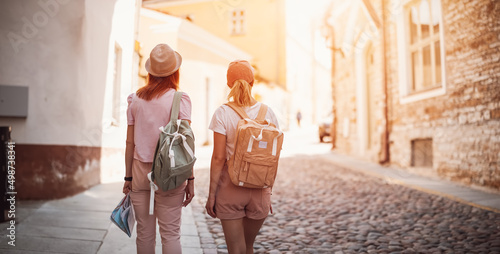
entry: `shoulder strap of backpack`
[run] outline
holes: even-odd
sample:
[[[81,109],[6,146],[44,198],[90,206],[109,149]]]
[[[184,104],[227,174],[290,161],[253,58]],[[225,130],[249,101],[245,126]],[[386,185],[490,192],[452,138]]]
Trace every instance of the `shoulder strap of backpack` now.
[[[261,104],[258,114],[256,118],[256,120],[265,120],[265,117],[267,113],[268,107],[266,104],[262,103]]]
[[[244,119],[248,119],[249,118],[245,111],[240,107],[238,106],[233,102],[229,102],[225,104],[227,105],[235,111],[240,117]]]
[[[176,91],[174,95],[170,116],[170,122],[174,122],[178,119],[180,107],[180,103],[183,93],[178,91]]]
[[[229,102],[225,104],[227,105],[233,109],[240,117],[244,119],[249,118],[245,111],[240,107],[238,106],[233,102]],[[265,120],[265,117],[267,113],[268,106],[263,103],[261,103],[261,106],[257,115],[256,120]]]

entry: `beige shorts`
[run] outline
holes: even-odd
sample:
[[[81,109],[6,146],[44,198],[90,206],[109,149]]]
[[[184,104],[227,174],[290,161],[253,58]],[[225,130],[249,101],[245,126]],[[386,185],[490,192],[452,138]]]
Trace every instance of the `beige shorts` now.
[[[246,217],[250,219],[258,220],[266,218],[270,210],[271,204],[271,188],[259,189],[247,188],[234,185],[231,181],[226,167],[223,168],[216,195],[215,211],[219,219],[238,219]]]

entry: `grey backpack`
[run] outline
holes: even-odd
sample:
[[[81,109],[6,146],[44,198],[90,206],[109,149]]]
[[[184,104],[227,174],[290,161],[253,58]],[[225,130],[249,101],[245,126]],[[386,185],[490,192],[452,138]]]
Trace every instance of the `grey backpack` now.
[[[194,155],[195,147],[195,140],[193,132],[188,121],[178,119],[178,117],[182,92],[176,92],[174,96],[169,123],[165,126],[160,127],[160,133],[153,159],[152,170],[148,175],[151,187],[150,214],[152,214],[154,199],[154,192],[159,188],[164,191],[167,191],[176,188],[185,182],[192,174],[192,170],[196,159]]]

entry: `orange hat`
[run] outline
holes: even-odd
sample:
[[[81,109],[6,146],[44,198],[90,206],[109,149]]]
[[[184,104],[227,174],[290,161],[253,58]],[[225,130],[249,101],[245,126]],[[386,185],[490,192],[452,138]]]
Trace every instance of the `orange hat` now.
[[[241,79],[246,81],[251,85],[253,85],[254,79],[254,70],[247,60],[237,60],[230,63],[228,68],[227,75],[227,84],[231,89],[235,81]]]

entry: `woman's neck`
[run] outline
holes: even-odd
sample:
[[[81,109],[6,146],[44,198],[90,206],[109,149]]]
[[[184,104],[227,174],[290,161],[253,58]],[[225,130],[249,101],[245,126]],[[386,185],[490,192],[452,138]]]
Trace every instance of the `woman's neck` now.
[[[258,101],[252,97],[251,100],[251,106],[254,106],[257,102],[258,104]]]

